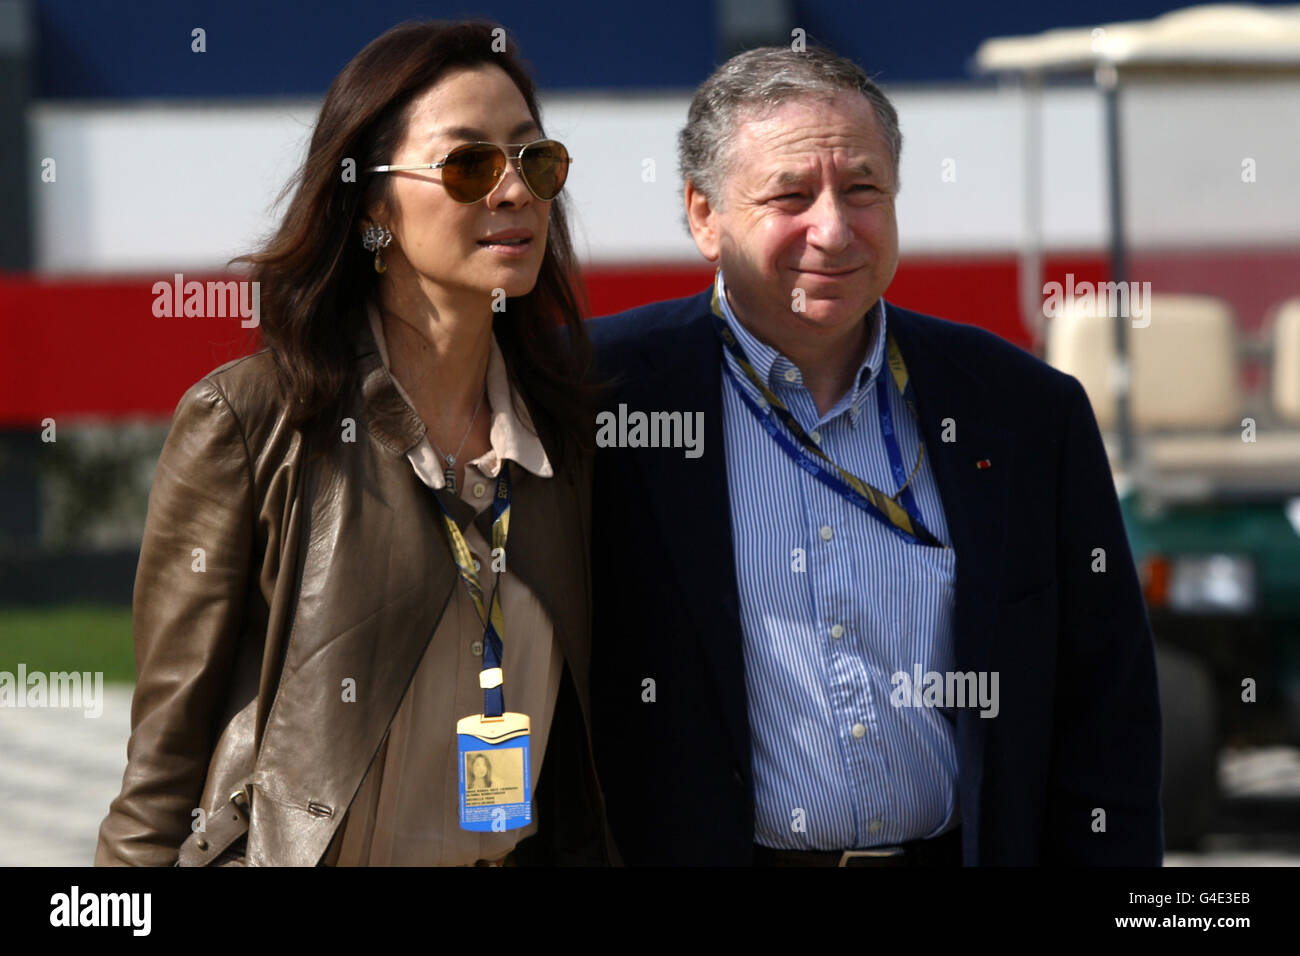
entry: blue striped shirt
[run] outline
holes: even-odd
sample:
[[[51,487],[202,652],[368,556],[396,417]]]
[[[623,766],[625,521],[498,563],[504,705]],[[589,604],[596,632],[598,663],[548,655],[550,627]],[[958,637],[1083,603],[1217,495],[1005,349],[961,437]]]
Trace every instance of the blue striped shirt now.
[[[736,392],[741,387],[757,400],[758,391],[724,349],[723,425],[733,540],[739,589],[755,795],[755,841],[774,848],[835,850],[891,844],[939,834],[957,824],[955,732],[950,710],[891,706],[892,674],[951,670],[955,553],[908,542],[804,471],[770,437]],[[883,442],[874,389],[882,388],[890,404],[905,471],[912,472],[921,440],[918,425],[886,369],[884,299],[868,313],[873,337],[852,388],[823,416],[796,365],[755,338],[733,315],[720,271],[716,279],[724,315],[754,369],[836,464],[889,494],[898,491]],[[944,543],[951,545],[939,493],[926,455],[912,484],[922,523]]]

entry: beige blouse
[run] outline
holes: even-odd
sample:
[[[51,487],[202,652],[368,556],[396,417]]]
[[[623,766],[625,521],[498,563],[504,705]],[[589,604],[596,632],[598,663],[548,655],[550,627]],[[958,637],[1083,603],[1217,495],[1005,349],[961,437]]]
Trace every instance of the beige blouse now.
[[[563,659],[550,619],[529,587],[507,571],[499,573],[492,571],[491,548],[473,524],[462,529],[488,596],[498,579],[505,627],[503,664],[506,710],[531,717],[531,770],[534,820],[525,828],[498,833],[469,832],[459,827],[457,720],[483,711],[483,693],[478,680],[482,662],[483,627],[462,582],[457,585],[383,742],[322,861],[324,865],[466,865],[503,859],[521,840],[537,831],[536,789],[562,673]],[[502,461],[508,459],[539,478],[553,478],[553,470],[522,403],[516,407],[501,352],[493,336],[487,374],[487,398],[491,408],[490,451],[467,465],[460,497],[479,513],[490,506]],[[441,464],[426,437],[407,455],[418,477],[433,490],[444,488]],[[370,308],[369,317],[382,360],[390,364],[377,310]]]

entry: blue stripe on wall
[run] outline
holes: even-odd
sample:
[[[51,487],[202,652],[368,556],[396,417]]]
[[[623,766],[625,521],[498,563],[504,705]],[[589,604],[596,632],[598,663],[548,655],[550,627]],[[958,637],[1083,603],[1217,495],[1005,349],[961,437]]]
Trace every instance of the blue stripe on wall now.
[[[515,33],[540,85],[548,89],[688,88],[697,85],[716,63],[719,45],[713,4],[703,0],[551,0],[487,0],[481,3],[392,0],[31,0],[37,31],[37,96],[48,99],[320,95],[351,56],[391,25],[412,17],[460,18],[480,17],[499,21]],[[1044,4],[1036,0],[991,0],[982,3],[876,2],[869,0],[792,0],[793,20],[813,39],[854,58],[885,83],[968,80],[970,59],[983,38],[1151,17],[1188,4],[1153,0],[1097,0]],[[207,54],[190,53],[190,31],[198,25],[207,31]]]

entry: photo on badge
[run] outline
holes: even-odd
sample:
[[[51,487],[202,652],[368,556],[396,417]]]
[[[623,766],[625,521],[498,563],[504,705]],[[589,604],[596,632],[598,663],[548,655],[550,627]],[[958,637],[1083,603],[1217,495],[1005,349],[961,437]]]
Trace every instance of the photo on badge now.
[[[521,802],[523,791],[523,751],[519,748],[510,748],[496,754],[486,751],[475,751],[465,754],[466,792],[466,802],[468,806],[495,805]]]

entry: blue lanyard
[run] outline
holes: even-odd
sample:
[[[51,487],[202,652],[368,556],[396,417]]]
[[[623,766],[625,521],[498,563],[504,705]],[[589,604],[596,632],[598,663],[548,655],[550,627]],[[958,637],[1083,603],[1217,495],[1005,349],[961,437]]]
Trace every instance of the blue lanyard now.
[[[443,514],[451,553],[484,629],[483,656],[480,684],[484,691],[484,717],[500,717],[504,710],[502,666],[504,621],[499,592],[499,577],[489,601],[485,602],[481,580],[473,564],[474,558],[462,533],[439,495],[434,493]],[[511,497],[511,485],[508,462],[502,460],[493,502],[492,548],[504,550],[508,538]]]
[[[795,443],[789,435],[779,427],[770,410],[762,410],[741,384],[732,368],[725,363],[730,383],[746,406],[780,448],[798,465],[811,476],[853,504],[881,522],[891,532],[909,545],[919,540],[929,545],[932,537],[915,516],[911,502],[910,488],[905,491],[903,505],[913,519],[913,525],[918,531],[916,537],[895,524],[884,512],[835,473],[827,469],[819,458]],[[901,458],[894,444],[894,454],[890,456]],[[886,445],[893,445],[892,433]],[[942,546],[941,542],[933,539],[934,544]]]
[[[734,370],[727,364],[729,377],[748,408],[778,445],[799,465],[851,503],[884,522],[907,540],[942,548],[948,547],[922,525],[910,482],[921,466],[924,444],[918,448],[918,459],[912,476],[905,476],[887,398],[877,390],[877,406],[892,471],[901,488],[892,496],[837,466],[811,439],[790,411],[764,383],[748,359],[739,341],[724,320],[718,284],[715,280],[711,303],[715,330],[723,345],[766,401],[761,409],[741,386]],[[890,374],[913,415],[917,414],[912,385],[902,354],[890,334],[885,341]],[[777,427],[775,416],[790,434]]]
[[[919,508],[916,503],[908,476],[904,470],[900,452],[895,433],[890,406],[885,390],[884,376],[878,374],[875,390],[882,435],[895,481],[901,486],[901,503],[905,510],[919,523]]]

